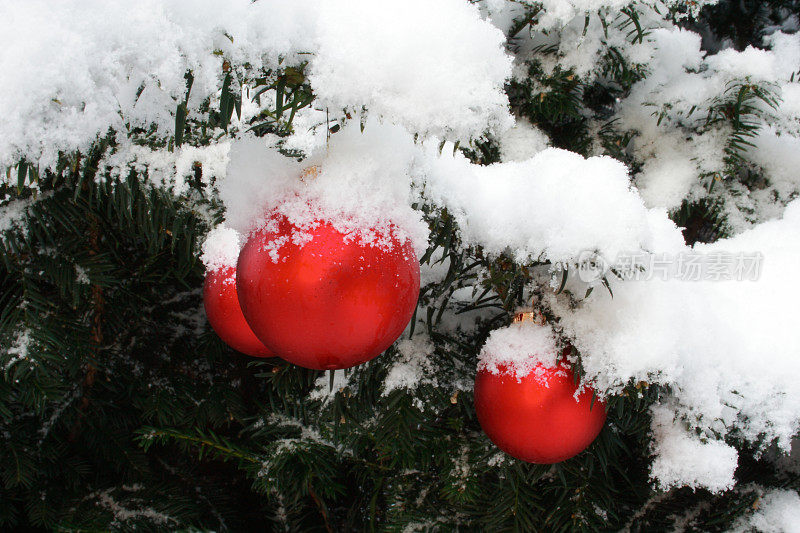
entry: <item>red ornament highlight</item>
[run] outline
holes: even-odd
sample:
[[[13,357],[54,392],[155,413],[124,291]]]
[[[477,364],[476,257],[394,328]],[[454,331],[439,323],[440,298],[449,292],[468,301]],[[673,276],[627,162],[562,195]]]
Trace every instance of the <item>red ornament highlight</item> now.
[[[319,222],[314,228],[300,229],[283,217],[273,219],[263,228],[252,233],[239,255],[237,288],[243,313],[258,338],[278,356],[296,365],[314,369],[341,369],[364,363],[385,351],[402,333],[412,316],[418,299],[420,282],[419,264],[410,241],[401,242],[394,236],[382,236],[385,246],[362,244],[356,236],[343,234],[327,222]]]
[[[236,287],[236,270],[232,267],[224,267],[208,272],[204,281],[203,298],[205,310],[210,324],[219,337],[227,344],[236,350],[247,355],[258,357],[272,357],[273,355],[269,350],[255,335],[246,321],[240,307]]]
[[[528,374],[518,380],[515,374],[502,366],[497,374],[484,370],[478,370],[474,388],[474,399],[477,416],[484,431],[499,448],[516,458],[532,463],[547,464],[561,462],[578,454],[592,443],[603,427],[606,417],[605,405],[597,398],[592,406],[593,389],[586,387],[575,400],[576,389],[572,372],[568,367],[560,365],[551,369],[538,365]]]

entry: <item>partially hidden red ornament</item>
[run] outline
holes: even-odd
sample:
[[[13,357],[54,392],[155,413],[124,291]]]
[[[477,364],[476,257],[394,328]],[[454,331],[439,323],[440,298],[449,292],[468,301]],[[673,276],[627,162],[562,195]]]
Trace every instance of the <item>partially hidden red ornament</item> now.
[[[418,299],[420,283],[419,263],[410,241],[402,242],[393,235],[381,235],[381,243],[365,244],[357,236],[340,232],[327,222],[319,221],[310,228],[298,228],[284,217],[273,217],[264,227],[253,232],[241,251],[238,262],[237,288],[243,313],[258,338],[278,356],[299,366],[315,369],[341,369],[364,363],[385,351],[402,333],[412,316]]]
[[[575,394],[577,390],[572,371],[563,363],[551,369],[538,364],[525,376],[518,379],[514,371],[501,365],[497,374],[484,369],[478,370],[474,388],[474,401],[478,419],[484,431],[497,446],[508,454],[527,462],[543,464],[557,463],[573,457],[588,447],[602,430],[606,417],[605,405],[597,398],[592,404],[593,390],[585,386],[576,399]]]
[[[236,287],[236,269],[232,267],[223,267],[208,272],[204,283],[203,298],[205,310],[210,324],[219,337],[227,344],[238,351],[251,356],[262,357],[273,357],[272,353],[255,335],[246,321],[240,307]]]

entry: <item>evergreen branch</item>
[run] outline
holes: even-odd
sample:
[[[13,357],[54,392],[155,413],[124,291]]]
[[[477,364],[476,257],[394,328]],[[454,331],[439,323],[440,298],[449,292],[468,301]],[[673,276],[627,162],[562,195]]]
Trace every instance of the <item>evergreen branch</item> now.
[[[201,457],[204,450],[212,450],[218,458],[225,460],[234,460],[254,464],[262,464],[257,456],[234,445],[222,438],[212,434],[208,435],[199,432],[195,435],[185,433],[175,430],[144,427],[137,431],[139,445],[146,451],[156,442],[164,443],[171,440],[185,442],[199,447]]]

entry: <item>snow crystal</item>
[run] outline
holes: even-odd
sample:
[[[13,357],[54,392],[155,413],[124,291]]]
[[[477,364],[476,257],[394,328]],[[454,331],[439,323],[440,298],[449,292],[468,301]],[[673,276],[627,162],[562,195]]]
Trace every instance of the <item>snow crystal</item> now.
[[[800,137],[779,131],[775,126],[769,125],[763,127],[753,141],[754,146],[747,149],[747,158],[762,167],[770,178],[771,190],[775,191],[782,199],[787,200],[795,196],[800,186],[800,175],[798,171],[800,167]]]
[[[230,267],[235,267],[237,262],[242,243],[241,242],[241,237],[237,231],[229,227],[224,224],[220,224],[207,235],[202,247],[202,251],[201,260],[209,271],[213,271],[221,268]]]
[[[333,400],[336,394],[342,391],[350,385],[350,377],[354,374],[341,370],[330,370],[321,374],[315,382],[315,386],[308,396],[309,400],[320,400],[325,404]],[[332,387],[331,385],[329,371],[334,373]]]
[[[761,81],[772,82],[779,80],[788,80],[796,73],[797,67],[800,63],[800,38],[796,35],[785,34],[779,31],[765,38],[765,43],[771,47],[769,51],[749,46],[742,51],[737,51],[733,49],[726,49],[706,58],[706,62],[710,68],[731,78],[743,78],[748,77],[752,81],[757,82]]]
[[[508,37],[514,37],[507,34],[513,26],[515,19],[519,19],[525,15],[525,5],[520,2],[505,0],[479,0],[476,4],[490,21]]]
[[[782,88],[782,100],[779,105],[779,110],[780,114],[788,119],[797,121],[800,120],[800,83],[795,83],[793,84],[785,84]]]
[[[674,209],[680,206],[683,200],[689,193],[692,186],[699,180],[699,172],[696,164],[685,152],[685,140],[679,135],[664,134],[648,148],[652,149],[636,179],[639,191],[648,207],[661,207],[669,209]],[[641,153],[646,154],[649,150],[642,146]]]
[[[26,328],[17,333],[13,342],[5,351],[8,357],[3,370],[7,373],[15,364],[30,360],[29,351],[29,347],[31,342],[30,333]]]
[[[213,0],[193,2],[146,0],[131,6],[115,2],[85,1],[5,3],[0,18],[0,30],[7,40],[0,54],[0,68],[18,75],[6,78],[0,98],[0,166],[8,166],[21,155],[37,161],[44,167],[53,166],[59,151],[84,150],[110,127],[125,133],[129,128],[154,125],[162,136],[174,132],[174,111],[186,92],[185,73],[191,69],[194,79],[190,109],[218,90],[223,59],[276,67],[280,55],[292,59],[296,50],[307,48],[311,37],[304,23],[314,19],[314,2],[295,2],[282,7],[268,2],[230,1],[222,11]]]
[[[579,15],[583,16],[587,12],[596,12],[601,8],[608,8],[617,11],[629,3],[627,0],[543,0],[541,3],[543,9],[543,13],[538,19],[538,26],[544,29],[554,28],[565,24],[574,19]]]
[[[85,284],[87,285],[92,283],[87,273],[86,269],[75,263],[76,277],[76,281],[80,284]]]
[[[40,444],[49,434],[54,425],[63,412],[77,399],[81,396],[82,392],[80,387],[76,386],[71,392],[63,397],[59,403],[57,403],[50,416],[47,420],[43,422],[38,430],[40,437]]]
[[[461,492],[465,489],[474,463],[470,461],[469,452],[469,447],[465,443],[457,455],[453,454],[452,459],[452,468],[450,474],[455,485]]]
[[[505,453],[497,452],[487,460],[487,465],[491,467],[497,467],[504,463],[508,461],[509,456]]]
[[[663,491],[674,486],[688,486],[694,488],[706,488],[715,493],[732,487],[734,483],[734,473],[738,463],[738,455],[735,449],[721,441],[713,440],[704,441],[699,437],[690,433],[680,420],[674,420],[673,407],[657,404],[651,410],[653,418],[653,451],[655,458],[651,467],[651,476]]]
[[[392,364],[384,381],[382,395],[385,396],[398,388],[413,389],[422,383],[436,385],[437,381],[434,375],[435,369],[430,357],[434,349],[433,344],[425,337],[419,335],[411,339],[404,339],[396,344],[398,355],[397,360]]]
[[[349,456],[353,455],[352,450],[341,443],[335,444],[329,440],[325,439],[317,429],[304,425],[301,420],[285,415],[277,413],[271,413],[266,421],[270,425],[275,426],[296,428],[300,430],[300,434],[299,438],[285,438],[275,441],[277,448],[272,455],[273,457],[287,450],[291,450],[304,443],[313,442],[329,447],[335,450],[339,453]],[[265,461],[264,465],[258,473],[259,477],[269,475],[271,464],[269,461]]]
[[[763,533],[800,533],[800,496],[794,491],[787,489],[772,489],[761,497],[756,503],[757,509],[754,513],[739,520],[730,531],[734,533],[746,533],[754,530]]]
[[[549,146],[549,139],[545,133],[525,119],[518,119],[516,125],[508,130],[499,137],[501,159],[503,162],[516,161],[526,161]]]
[[[195,167],[200,169],[201,184],[208,185],[212,183],[212,178],[223,178],[228,163],[229,141],[223,141],[201,147],[185,145],[173,151],[152,148],[135,144],[128,140],[122,140],[116,151],[107,154],[100,162],[99,166],[113,178],[124,178],[132,169],[147,177],[153,184],[172,191],[175,195],[186,193],[189,187],[189,183],[186,178],[195,176]],[[97,179],[102,179],[102,175]]]
[[[528,375],[532,372],[544,372],[544,368],[551,368],[556,365],[560,352],[557,347],[554,333],[552,327],[548,324],[540,325],[530,321],[524,321],[501,328],[492,331],[481,351],[479,357],[478,369],[488,371],[495,374],[502,372],[512,373],[519,379]]]
[[[273,146],[268,146],[266,140],[251,136],[245,137],[232,143],[229,155],[229,164],[224,177],[217,182],[220,199],[226,207],[225,225],[246,236],[276,203],[283,197],[287,197],[291,194],[302,171],[301,165],[295,161],[285,157]]]
[[[515,77],[520,78],[527,77],[527,69],[523,60],[532,60],[538,62],[546,73],[552,73],[556,68],[569,69],[577,76],[588,77],[601,66],[601,57],[608,46],[618,49],[623,56],[635,64],[634,58],[640,54],[641,43],[631,43],[622,32],[615,31],[615,23],[616,14],[594,12],[587,18],[583,15],[566,20],[556,32],[533,32],[528,36],[523,32]],[[548,17],[546,12],[536,25],[535,30],[541,29],[543,24],[547,24]],[[557,54],[549,55],[539,53],[542,47],[557,50]]]
[[[176,192],[182,192],[186,191],[185,177],[194,174],[194,169],[197,164],[202,171],[202,176],[204,183],[209,184],[211,177],[219,178],[223,177],[228,163],[229,142],[218,142],[205,147],[181,146],[176,152],[175,165],[175,174]]]
[[[273,239],[273,240],[266,243],[262,246],[262,250],[267,252],[270,258],[273,263],[278,263],[281,258],[281,254],[280,251],[284,245],[289,242],[289,236],[281,236]],[[294,239],[293,237],[292,241],[298,241],[297,244],[310,242],[310,238]]]
[[[25,229],[22,224],[27,210],[37,200],[34,198],[27,198],[25,199],[14,199],[0,206],[0,234],[8,231],[12,229]],[[40,200],[44,195],[39,195]]]
[[[89,498],[97,498],[97,505],[112,512],[114,517],[114,524],[124,523],[130,520],[146,519],[153,523],[162,525],[177,521],[170,516],[148,507],[130,508],[115,500],[112,495],[113,489],[108,489],[98,493],[93,493]],[[121,490],[128,492],[140,491],[142,487],[138,485],[122,486]],[[135,503],[134,501],[128,503]]]

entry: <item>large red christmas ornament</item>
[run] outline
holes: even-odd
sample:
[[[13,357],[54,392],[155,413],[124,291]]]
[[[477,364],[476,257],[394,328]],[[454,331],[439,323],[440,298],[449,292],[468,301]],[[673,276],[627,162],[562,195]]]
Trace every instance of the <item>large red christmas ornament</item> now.
[[[488,436],[500,449],[517,458],[531,463],[548,464],[563,461],[578,454],[590,445],[602,429],[606,416],[605,405],[596,398],[592,406],[593,390],[587,387],[575,398],[576,388],[572,371],[563,364],[550,369],[540,365],[533,368],[530,373],[520,379],[506,367],[500,366],[497,375],[485,369],[478,371],[474,388],[474,401],[479,422]]]
[[[236,270],[232,267],[225,267],[209,271],[205,278],[203,294],[204,305],[209,322],[216,333],[224,342],[236,350],[245,354],[258,357],[269,357],[274,356],[255,335],[245,320],[239,304],[236,287]]]
[[[258,338],[277,355],[294,364],[312,369],[340,369],[366,362],[386,350],[402,333],[411,318],[418,298],[420,279],[419,264],[410,242],[400,242],[395,236],[382,236],[383,246],[361,243],[358,237],[344,234],[326,222],[318,222],[314,228],[300,229],[283,217],[277,217],[264,227],[252,233],[239,255],[237,287],[243,313]]]

